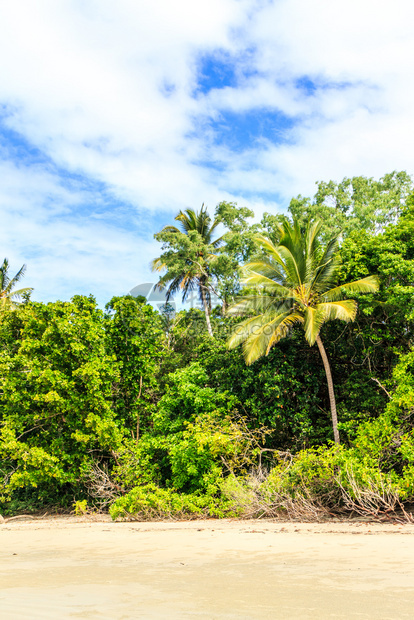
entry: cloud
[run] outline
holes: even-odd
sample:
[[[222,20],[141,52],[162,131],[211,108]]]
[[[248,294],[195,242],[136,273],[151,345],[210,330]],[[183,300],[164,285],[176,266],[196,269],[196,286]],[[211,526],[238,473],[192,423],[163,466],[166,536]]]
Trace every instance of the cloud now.
[[[99,205],[90,204],[97,194],[81,187],[64,187],[44,168],[20,168],[4,162],[0,166],[0,198],[2,205],[2,226],[0,230],[0,244],[4,255],[9,258],[12,271],[17,272],[23,262],[28,263],[25,285],[34,287],[33,299],[48,301],[59,298],[65,299],[74,294],[95,294],[101,304],[106,303],[112,295],[125,293],[138,283],[152,277],[149,266],[149,259],[159,251],[158,245],[149,234],[145,235],[145,225],[138,226],[129,212],[125,215],[131,229],[120,226],[116,218],[111,219],[108,214],[102,219]]]
[[[414,88],[407,78],[413,71],[414,44],[410,25],[414,10],[410,2],[397,2],[390,13],[388,3],[354,2],[330,3],[324,0],[311,3],[301,0],[282,1],[268,4],[256,13],[246,34],[245,46],[254,49],[246,77],[236,85],[210,91],[205,97],[211,118],[220,108],[243,115],[262,110],[291,117],[293,123],[284,141],[279,142],[265,134],[261,144],[247,145],[243,154],[235,157],[233,151],[221,152],[226,179],[232,188],[249,186],[258,188],[267,179],[271,190],[286,198],[297,192],[308,193],[317,179],[341,178],[353,174],[381,175],[396,168],[406,169],[410,162],[410,145],[414,130]],[[303,89],[304,81],[311,85],[312,89]]]
[[[414,42],[411,34],[414,6],[406,0],[395,0],[391,10],[388,2],[308,0],[209,0],[191,1],[77,0],[17,0],[0,6],[0,114],[3,125],[0,143],[0,205],[5,228],[0,232],[3,250],[17,267],[28,262],[27,285],[34,283],[39,300],[92,291],[102,300],[151,278],[147,262],[160,251],[151,234],[170,221],[178,209],[234,199],[259,211],[285,208],[292,194],[313,194],[315,181],[361,174],[377,177],[395,169],[410,169],[414,127],[414,87],[409,79],[413,70]]]

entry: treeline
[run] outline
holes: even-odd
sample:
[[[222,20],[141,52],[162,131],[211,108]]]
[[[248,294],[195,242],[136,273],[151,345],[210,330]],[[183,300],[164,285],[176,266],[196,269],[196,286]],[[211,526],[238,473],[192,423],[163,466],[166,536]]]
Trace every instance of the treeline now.
[[[320,220],[318,261],[334,235],[338,238],[335,254],[335,287],[375,276],[380,284],[377,292],[353,294],[359,306],[355,320],[345,323],[334,316],[321,322],[320,332],[330,363],[335,393],[341,446],[334,445],[330,400],[324,365],[316,345],[310,347],[302,323],[292,324],[288,333],[249,365],[245,362],[246,348],[228,349],[229,339],[253,312],[234,312],[242,294],[261,292],[246,285],[246,266],[268,259],[258,234],[279,248],[285,216],[265,214],[260,224],[250,224],[252,213],[231,203],[220,203],[211,218],[205,208],[178,214],[179,229],[170,225],[157,234],[163,250],[152,266],[161,272],[160,283],[171,294],[199,294],[201,308],[174,313],[168,304],[158,313],[142,297],[114,297],[103,312],[92,297],[75,296],[70,302],[36,303],[27,295],[17,308],[2,304],[0,322],[0,514],[46,509],[109,510],[114,518],[147,518],[163,516],[275,515],[312,518],[355,512],[383,517],[400,511],[406,519],[414,496],[414,440],[413,429],[414,381],[413,325],[414,309],[414,197],[412,180],[406,173],[392,173],[377,181],[359,176],[339,183],[319,183],[314,199],[293,198],[288,216],[304,234],[308,222]],[[272,308],[280,302],[273,291]]]

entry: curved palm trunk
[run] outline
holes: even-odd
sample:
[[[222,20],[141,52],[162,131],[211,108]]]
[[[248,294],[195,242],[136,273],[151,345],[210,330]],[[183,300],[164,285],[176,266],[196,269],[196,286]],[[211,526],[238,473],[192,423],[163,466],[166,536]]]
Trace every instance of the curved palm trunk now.
[[[340,444],[339,431],[338,432],[337,422],[338,424],[337,417],[336,404],[333,383],[329,361],[323,344],[321,339],[319,335],[316,338],[316,342],[318,346],[323,362],[327,380],[331,411],[333,429],[334,435],[334,439],[336,444]]]
[[[202,285],[200,288],[203,305],[205,313],[208,332],[211,338],[212,336],[213,338],[213,333],[210,320],[210,315],[204,288]]]

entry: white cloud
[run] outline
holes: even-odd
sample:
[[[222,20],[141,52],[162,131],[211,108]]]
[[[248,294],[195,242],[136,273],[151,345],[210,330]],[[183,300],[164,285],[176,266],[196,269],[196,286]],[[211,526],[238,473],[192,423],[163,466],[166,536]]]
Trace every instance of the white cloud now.
[[[19,151],[0,150],[0,197],[4,227],[0,239],[14,263],[28,262],[31,281],[44,299],[90,290],[104,297],[128,289],[149,276],[148,262],[159,250],[150,235],[180,208],[229,199],[271,210],[294,194],[313,194],[315,181],[360,174],[379,176],[396,168],[414,172],[411,153],[414,136],[414,87],[411,80],[414,60],[412,29],[414,5],[406,0],[386,1],[360,0],[280,0],[271,3],[258,0],[178,0],[173,3],[163,0],[59,0],[16,0],[0,6],[0,108],[4,110],[4,124],[22,136],[42,154],[36,163],[19,162]],[[278,144],[271,135],[260,136],[245,149],[236,151],[217,140],[215,123],[226,112],[253,114],[264,109],[294,120],[294,128],[284,127]],[[235,64],[236,84],[204,93],[196,90],[200,59],[208,53]],[[316,86],[311,94],[298,81],[305,76]],[[79,175],[79,182],[66,180],[66,173]],[[128,273],[138,272],[130,283]]]
[[[142,234],[145,230],[145,222],[139,229],[136,224],[128,230],[120,226],[115,217],[112,222],[107,214],[102,222],[99,211],[90,204],[93,198],[86,189],[66,188],[58,183],[55,177],[42,167],[35,169],[19,168],[9,163],[0,163],[0,193],[2,225],[0,232],[0,245],[3,255],[9,258],[11,271],[16,272],[24,262],[29,263],[24,284],[34,287],[33,299],[40,300],[66,299],[73,294],[94,294],[102,305],[113,295],[126,293],[139,282],[154,279],[149,267],[150,257],[155,256],[159,249],[158,244],[148,235]]]

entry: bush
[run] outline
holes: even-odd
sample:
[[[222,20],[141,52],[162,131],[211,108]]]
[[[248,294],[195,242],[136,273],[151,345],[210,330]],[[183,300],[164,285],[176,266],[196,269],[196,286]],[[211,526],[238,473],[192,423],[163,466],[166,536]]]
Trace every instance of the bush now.
[[[413,470],[401,477],[394,471],[387,472],[381,471],[372,459],[363,457],[353,449],[333,447],[329,449],[308,450],[289,457],[285,452],[283,460],[267,474],[256,472],[244,478],[231,476],[222,484],[222,493],[234,513],[245,518],[265,516],[298,520],[321,520],[334,516],[344,516],[353,514],[380,519],[395,518],[397,513],[405,520],[412,521],[413,517],[405,511],[405,503],[414,499]]]
[[[95,458],[108,458],[121,446],[125,433],[113,410],[113,386],[119,378],[119,370],[113,358],[107,355],[105,347],[105,321],[93,298],[77,296],[70,302],[58,302],[46,304],[28,303],[15,312],[4,313],[0,322],[0,340],[2,344],[0,352],[0,503],[17,505],[21,499],[21,508],[65,504],[70,507],[75,495],[83,495],[84,491],[80,482],[83,473]]]
[[[109,510],[112,519],[135,520],[178,519],[217,517],[225,516],[227,506],[221,503],[219,499],[207,495],[201,496],[190,494],[179,493],[171,489],[162,489],[153,484],[136,487],[127,494],[114,502]]]

